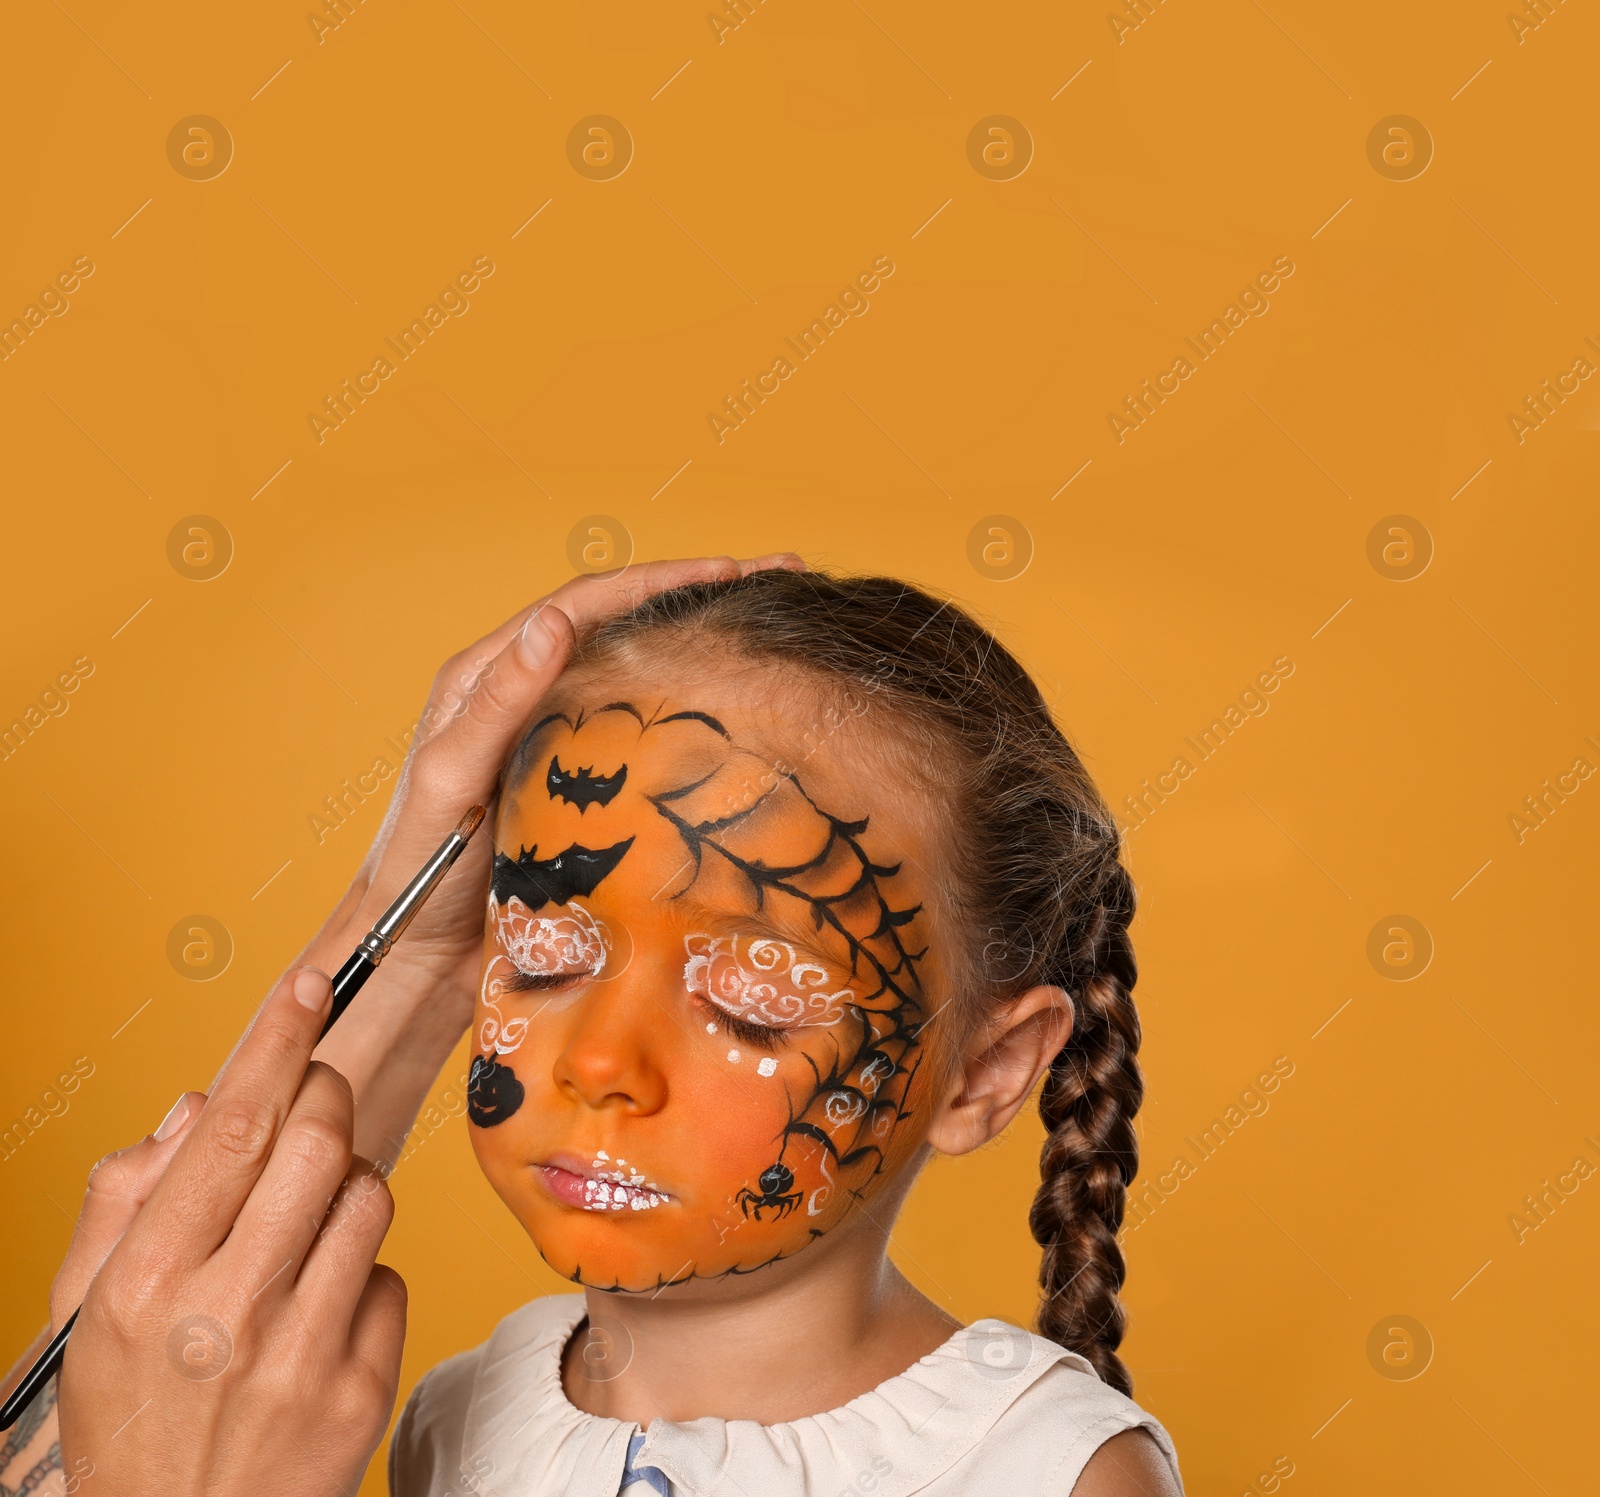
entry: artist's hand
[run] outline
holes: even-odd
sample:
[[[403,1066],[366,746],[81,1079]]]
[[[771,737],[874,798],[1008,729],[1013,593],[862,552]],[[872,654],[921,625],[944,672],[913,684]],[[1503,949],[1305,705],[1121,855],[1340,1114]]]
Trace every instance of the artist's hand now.
[[[130,1497],[330,1497],[354,1490],[387,1425],[397,1390],[405,1320],[405,1289],[397,1274],[373,1261],[393,1214],[387,1187],[352,1151],[353,1099],[342,1076],[309,1058],[332,998],[327,977],[304,969],[281,980],[222,1072],[202,1110],[193,1096],[180,1130],[104,1161],[103,1201],[92,1191],[52,1299],[56,1316],[87,1287],[60,1378],[59,1408],[62,1469],[93,1474],[94,1490]],[[102,1233],[115,1229],[121,1237],[106,1255]]]
[[[367,858],[333,916],[299,960],[333,972],[473,804],[490,806],[489,820],[316,1053],[348,1078],[358,1102],[356,1149],[374,1160],[392,1164],[429,1087],[470,1019],[482,947],[484,911],[492,856],[493,801],[499,772],[516,737],[560,675],[577,638],[656,592],[689,582],[737,577],[770,567],[804,568],[799,556],[783,553],[742,561],[726,558],[655,562],[568,582],[442,664],[392,799]]]
[[[150,1136],[101,1160],[93,1169],[68,1254],[51,1288],[50,1322],[0,1383],[0,1392],[8,1396],[81,1303],[93,1277],[139,1211],[171,1161],[188,1126],[205,1100],[203,1094],[185,1093]],[[77,1493],[92,1471],[85,1457],[70,1468],[61,1461],[55,1379],[51,1379],[7,1432],[0,1450],[0,1493],[31,1491]]]

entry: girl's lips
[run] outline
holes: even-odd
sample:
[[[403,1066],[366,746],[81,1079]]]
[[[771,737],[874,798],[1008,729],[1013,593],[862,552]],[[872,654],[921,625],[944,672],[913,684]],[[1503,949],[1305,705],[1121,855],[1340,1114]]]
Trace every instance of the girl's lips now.
[[[591,1166],[583,1166],[570,1156],[558,1156],[550,1162],[536,1166],[537,1172],[552,1195],[562,1203],[582,1210],[615,1212],[648,1210],[669,1203],[671,1196],[621,1159],[613,1161],[601,1150]]]

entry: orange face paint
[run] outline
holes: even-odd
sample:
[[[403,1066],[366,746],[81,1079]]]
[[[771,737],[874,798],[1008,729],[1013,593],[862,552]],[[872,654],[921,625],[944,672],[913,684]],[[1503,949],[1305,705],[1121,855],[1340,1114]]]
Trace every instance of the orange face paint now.
[[[754,1269],[791,1255],[833,1227],[915,1151],[921,1028],[927,1019],[920,891],[898,852],[916,833],[868,815],[866,780],[853,781],[844,742],[800,768],[749,749],[756,727],[732,705],[710,711],[653,697],[623,704],[601,697],[543,718],[526,736],[503,786],[477,1012],[469,1112],[475,1149],[486,1174],[556,1271],[588,1286],[633,1290]]]

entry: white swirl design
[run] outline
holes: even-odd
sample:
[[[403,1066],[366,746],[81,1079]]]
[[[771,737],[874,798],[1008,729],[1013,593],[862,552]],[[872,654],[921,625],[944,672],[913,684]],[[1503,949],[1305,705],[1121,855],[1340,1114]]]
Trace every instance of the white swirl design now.
[[[835,1127],[847,1125],[859,1119],[865,1111],[866,1103],[860,1095],[845,1091],[834,1091],[827,1096],[824,1103],[824,1110],[828,1122]]]
[[[829,1026],[838,1023],[857,995],[849,987],[830,992],[828,974],[820,964],[798,954],[791,944],[769,938],[728,937],[694,934],[684,938],[688,956],[683,975],[688,990],[711,1001],[735,1018],[776,1029]]]
[[[894,1074],[894,1064],[887,1056],[880,1054],[874,1056],[863,1069],[860,1081],[860,1090],[868,1096],[873,1096],[880,1085]]]
[[[599,973],[609,949],[606,929],[580,904],[574,900],[555,916],[536,915],[515,895],[503,909],[492,899],[490,909],[497,936],[510,961],[519,972],[532,975],[587,972]]]
[[[818,1216],[831,1200],[834,1190],[834,1179],[828,1167],[828,1157],[825,1152],[820,1159],[820,1170],[824,1183],[812,1192],[807,1204],[807,1212],[809,1216]]]
[[[596,975],[603,969],[610,949],[609,932],[580,904],[573,900],[557,915],[537,915],[516,895],[503,907],[491,896],[489,907],[490,923],[502,951],[496,952],[485,970],[480,997],[489,1014],[479,1028],[479,1050],[504,1055],[514,1052],[525,1038],[529,1018],[504,1019],[496,1000],[506,994],[508,981],[516,974],[536,976],[555,975]]]

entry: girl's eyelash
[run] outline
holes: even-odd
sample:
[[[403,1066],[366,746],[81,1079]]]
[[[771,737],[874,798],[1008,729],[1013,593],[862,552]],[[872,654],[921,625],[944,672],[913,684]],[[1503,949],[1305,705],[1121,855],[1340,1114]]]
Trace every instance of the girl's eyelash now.
[[[594,975],[590,973],[549,973],[533,974],[518,971],[503,981],[505,992],[554,991],[569,983],[584,980]]]
[[[739,1018],[720,1006],[701,997],[700,1005],[710,1013],[712,1019],[728,1036],[752,1047],[767,1050],[777,1049],[786,1044],[789,1037],[787,1031],[758,1024]]]

